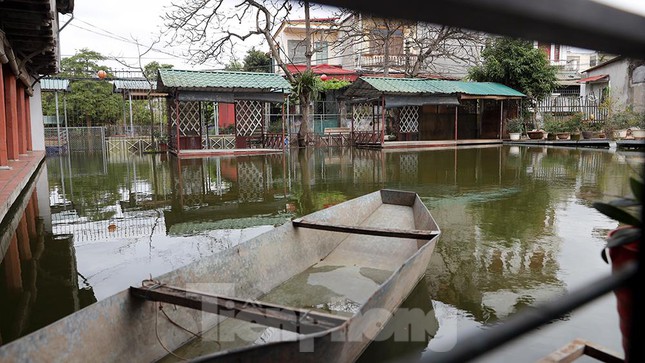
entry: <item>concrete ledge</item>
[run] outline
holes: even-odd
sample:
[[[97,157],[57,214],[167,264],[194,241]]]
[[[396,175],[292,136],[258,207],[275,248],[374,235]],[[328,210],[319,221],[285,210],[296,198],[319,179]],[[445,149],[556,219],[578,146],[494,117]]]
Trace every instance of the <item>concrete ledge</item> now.
[[[413,148],[417,149],[424,148],[447,147],[453,147],[475,145],[495,145],[502,144],[504,140],[494,139],[466,139],[462,140],[444,140],[422,141],[393,141],[385,142],[382,149],[398,149]]]
[[[179,152],[173,151],[169,152],[173,154],[182,159],[187,158],[198,158],[210,156],[250,155],[261,155],[278,153],[282,153],[284,151],[280,149],[209,149],[205,150],[180,150]]]
[[[34,173],[43,161],[45,157],[45,151],[31,151],[27,154],[21,155],[19,160],[10,160],[8,165],[11,169],[6,169],[0,170],[0,220],[4,219],[7,213],[34,174]]]
[[[550,146],[580,147],[608,148],[610,147],[609,139],[593,139],[571,140],[532,140],[528,139],[530,140],[512,141],[505,140],[504,145],[527,145]]]

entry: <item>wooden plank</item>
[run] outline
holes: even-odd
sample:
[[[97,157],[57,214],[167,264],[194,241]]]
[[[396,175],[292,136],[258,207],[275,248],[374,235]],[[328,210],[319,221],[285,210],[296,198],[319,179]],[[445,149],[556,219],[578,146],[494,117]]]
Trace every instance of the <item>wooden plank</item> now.
[[[426,240],[430,240],[439,235],[439,231],[417,230],[387,229],[385,228],[361,227],[338,224],[332,224],[320,221],[314,222],[310,221],[306,221],[301,218],[298,218],[291,221],[294,227],[315,229],[338,232],[378,236],[386,237],[405,238]]]
[[[617,354],[605,348],[582,339],[578,338],[570,342],[556,351],[539,360],[538,363],[570,363],[585,355],[606,363],[624,363],[623,359],[619,358]]]
[[[596,359],[602,362],[609,363],[624,363],[624,360],[619,357],[618,353],[615,352],[591,342],[585,340],[585,344],[586,343],[584,352],[586,355]]]
[[[270,303],[206,294],[163,285],[158,285],[150,287],[130,287],[130,293],[134,296],[151,301],[159,301],[212,313],[222,316],[233,318],[302,334],[307,334],[325,331],[337,327],[345,322],[344,318],[308,310],[292,308]]]

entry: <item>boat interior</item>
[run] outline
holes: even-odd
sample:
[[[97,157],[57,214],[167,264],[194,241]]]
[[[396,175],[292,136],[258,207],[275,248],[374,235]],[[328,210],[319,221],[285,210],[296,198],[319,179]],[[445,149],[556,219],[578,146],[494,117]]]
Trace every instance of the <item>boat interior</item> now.
[[[306,268],[300,271],[290,272],[290,276],[263,292],[251,298],[265,303],[311,314],[316,318],[323,319],[328,315],[336,316],[336,320],[330,319],[328,324],[337,325],[358,312],[360,308],[401,265],[440,232],[415,193],[409,193],[383,190],[307,216],[282,226],[291,232],[290,243],[298,244],[289,246],[285,256],[293,258],[307,255]],[[245,346],[298,338],[298,333],[281,325],[271,326],[257,323],[257,317],[244,320],[236,318],[220,319],[212,328],[204,331],[197,337],[165,357],[161,362],[170,362]],[[269,270],[280,269],[290,270],[291,261],[272,261],[270,256],[257,255],[258,260],[250,263],[274,266]],[[301,253],[309,247],[326,245],[315,253]],[[238,295],[239,290],[235,289],[232,295]]]

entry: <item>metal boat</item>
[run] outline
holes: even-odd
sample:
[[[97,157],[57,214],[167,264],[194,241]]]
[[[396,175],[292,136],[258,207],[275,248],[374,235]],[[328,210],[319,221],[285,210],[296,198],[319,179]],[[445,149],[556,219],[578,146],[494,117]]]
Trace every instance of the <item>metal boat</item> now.
[[[377,335],[424,275],[435,245],[441,233],[425,205],[415,193],[391,190],[381,190],[330,207],[292,221],[236,246],[130,288],[86,308],[0,348],[0,362],[32,361],[152,361],[188,358],[200,361],[355,361]]]

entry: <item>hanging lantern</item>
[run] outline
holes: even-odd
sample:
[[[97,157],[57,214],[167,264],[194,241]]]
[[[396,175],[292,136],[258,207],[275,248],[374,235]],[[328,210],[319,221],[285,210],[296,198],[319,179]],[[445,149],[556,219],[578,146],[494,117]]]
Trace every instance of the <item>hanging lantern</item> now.
[[[102,80],[106,78],[107,76],[107,72],[103,70],[99,70],[97,73],[98,78]]]
[[[320,77],[320,78],[322,81],[326,81],[328,78],[329,77],[325,74],[322,74]]]

